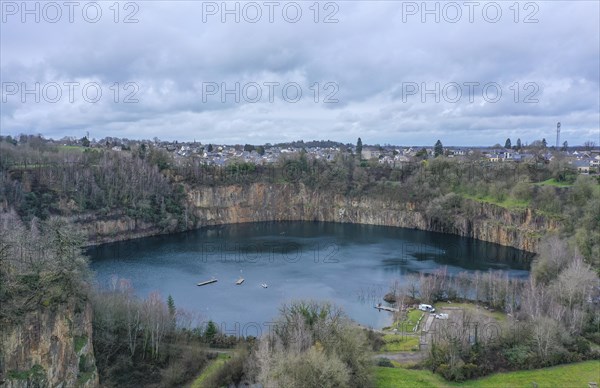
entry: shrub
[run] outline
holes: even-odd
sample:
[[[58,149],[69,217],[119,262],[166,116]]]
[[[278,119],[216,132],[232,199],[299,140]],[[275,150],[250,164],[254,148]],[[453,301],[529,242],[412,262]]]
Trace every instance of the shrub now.
[[[250,358],[250,353],[245,349],[241,349],[236,355],[229,359],[216,371],[208,376],[203,382],[202,387],[215,387],[238,386],[245,386],[243,384],[247,377],[246,375]]]
[[[479,368],[478,366],[472,363],[468,363],[463,366],[463,374],[466,379],[470,379],[476,377],[477,377],[478,373],[477,373]]]
[[[508,362],[510,366],[515,367],[522,367],[526,365],[531,356],[529,347],[524,345],[517,345],[503,351],[502,353]]]
[[[392,362],[387,358],[378,358],[377,362],[377,366],[383,367],[394,368],[394,366]]]
[[[385,344],[385,340],[384,340],[382,335],[372,330],[365,330],[367,343],[368,342],[370,344],[373,351],[379,351]]]
[[[533,191],[531,184],[524,182],[520,182],[515,185],[511,191],[511,196],[517,200],[522,201],[529,201],[532,199]]]

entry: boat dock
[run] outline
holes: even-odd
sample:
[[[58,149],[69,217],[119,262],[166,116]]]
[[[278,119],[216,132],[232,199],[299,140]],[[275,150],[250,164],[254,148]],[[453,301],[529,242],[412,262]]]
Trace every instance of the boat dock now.
[[[375,308],[381,311],[381,310],[391,312],[399,312],[400,310],[396,308],[389,307],[387,306],[377,305],[373,307]]]
[[[203,286],[217,282],[217,279],[212,279],[210,280],[198,283],[197,286]]]

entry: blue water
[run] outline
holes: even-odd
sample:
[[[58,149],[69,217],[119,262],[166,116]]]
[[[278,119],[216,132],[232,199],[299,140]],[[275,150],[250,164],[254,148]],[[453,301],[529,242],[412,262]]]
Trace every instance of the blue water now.
[[[201,321],[213,320],[228,331],[259,331],[258,327],[264,328],[275,318],[282,303],[295,299],[329,300],[342,307],[351,318],[366,326],[381,327],[391,323],[391,313],[375,311],[373,305],[380,302],[395,281],[402,285],[409,273],[430,272],[447,265],[448,272],[502,270],[507,271],[511,277],[529,277],[529,254],[515,249],[471,239],[437,233],[390,227],[312,222],[268,222],[218,226],[173,235],[152,237],[102,245],[90,249],[91,265],[100,286],[107,286],[114,275],[130,280],[138,296],[143,297],[157,290],[165,299],[170,294],[178,307],[199,314]],[[213,278],[219,279],[217,283],[201,287],[195,284]],[[242,285],[236,287],[235,282],[242,275],[246,280]],[[266,283],[268,288],[261,288],[260,283]]]

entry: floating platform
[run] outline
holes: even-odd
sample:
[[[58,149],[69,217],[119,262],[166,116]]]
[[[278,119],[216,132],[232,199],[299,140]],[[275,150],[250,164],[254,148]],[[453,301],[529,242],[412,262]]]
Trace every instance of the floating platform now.
[[[375,305],[374,308],[375,308],[381,311],[381,310],[391,312],[397,312],[401,311],[399,309],[386,306],[379,305]]]
[[[217,282],[217,279],[212,279],[210,280],[198,283],[197,286],[203,286]]]
[[[246,279],[242,278],[239,278],[236,282],[235,284],[237,285],[241,285],[244,281]]]

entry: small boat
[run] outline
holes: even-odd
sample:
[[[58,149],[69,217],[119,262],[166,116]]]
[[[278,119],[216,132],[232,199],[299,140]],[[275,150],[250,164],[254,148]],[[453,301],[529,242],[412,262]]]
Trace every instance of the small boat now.
[[[261,286],[263,288],[268,288],[268,285],[266,283],[262,283]]]
[[[213,278],[213,279],[206,281],[198,283],[197,286],[203,286],[217,282],[217,279]]]
[[[238,279],[235,284],[237,285],[241,285],[244,281],[245,280],[242,275],[242,270],[240,270],[240,275]]]

